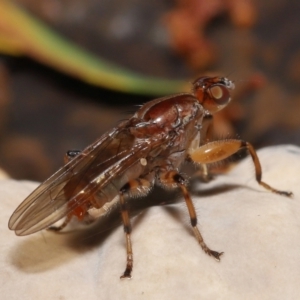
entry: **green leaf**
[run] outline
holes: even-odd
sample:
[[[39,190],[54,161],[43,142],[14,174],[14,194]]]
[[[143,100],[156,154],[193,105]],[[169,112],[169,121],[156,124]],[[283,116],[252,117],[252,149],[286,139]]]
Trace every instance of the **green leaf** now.
[[[187,82],[180,80],[172,80],[161,78],[146,76],[118,66],[115,64],[94,55],[67,40],[55,32],[46,25],[32,16],[24,10],[11,2],[4,0],[0,0],[0,52],[12,55],[25,55],[51,67],[81,80],[90,84],[118,91],[137,94],[154,95],[162,95],[182,92],[187,90]]]

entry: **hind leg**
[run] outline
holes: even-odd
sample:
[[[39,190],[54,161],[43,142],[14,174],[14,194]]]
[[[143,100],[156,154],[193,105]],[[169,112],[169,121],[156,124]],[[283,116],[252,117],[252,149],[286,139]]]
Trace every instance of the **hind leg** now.
[[[160,179],[161,183],[167,187],[179,187],[183,194],[188,210],[190,216],[190,220],[192,228],[193,228],[194,234],[201,247],[205,253],[219,261],[221,256],[224,252],[218,252],[210,249],[206,244],[197,226],[197,217],[195,209],[192,200],[186,187],[187,182],[177,171],[173,170],[173,171],[164,172],[160,174]]]
[[[131,239],[131,233],[132,229],[130,220],[129,216],[129,212],[127,204],[126,197],[135,195],[142,196],[146,195],[150,190],[153,184],[153,176],[146,179],[142,178],[134,179],[136,180],[131,180],[120,189],[119,194],[119,198],[121,210],[121,214],[126,241],[126,245],[127,261],[125,270],[122,276],[120,277],[121,279],[126,278],[131,279],[131,274],[133,267],[133,255]]]

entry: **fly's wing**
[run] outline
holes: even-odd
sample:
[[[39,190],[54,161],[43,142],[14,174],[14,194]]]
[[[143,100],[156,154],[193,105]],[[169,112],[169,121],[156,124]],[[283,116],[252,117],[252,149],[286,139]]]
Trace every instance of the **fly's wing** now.
[[[152,141],[149,147],[149,140],[137,140],[125,128],[117,128],[102,137],[73,159],[42,184],[25,199],[14,212],[9,221],[9,228],[15,231],[17,235],[27,235],[48,227],[72,211],[86,202],[90,196],[110,182],[115,176],[120,174],[129,168],[138,161],[141,157],[145,157],[150,150],[160,145],[163,141]]]

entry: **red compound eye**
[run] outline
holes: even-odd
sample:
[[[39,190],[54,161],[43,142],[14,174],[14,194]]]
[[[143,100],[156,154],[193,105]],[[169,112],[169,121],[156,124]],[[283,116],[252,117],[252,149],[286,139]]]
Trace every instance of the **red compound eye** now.
[[[229,103],[231,99],[230,94],[230,90],[234,89],[234,83],[226,78],[222,77],[199,77],[193,84],[193,94],[198,100],[201,105],[212,114],[222,109]]]
[[[220,85],[216,85],[209,88],[209,92],[211,96],[218,106],[223,106],[228,104],[230,100],[230,94],[228,88],[224,86]]]

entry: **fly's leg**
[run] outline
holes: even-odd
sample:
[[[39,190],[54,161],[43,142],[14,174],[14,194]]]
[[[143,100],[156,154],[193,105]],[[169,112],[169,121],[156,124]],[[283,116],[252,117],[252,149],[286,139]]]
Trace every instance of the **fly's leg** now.
[[[266,189],[274,193],[290,197],[294,194],[292,192],[284,191],[279,190],[272,187],[268,184],[262,181],[262,172],[260,162],[255,150],[251,144],[247,142],[233,139],[228,140],[223,140],[211,142],[199,147],[199,148],[190,153],[190,158],[197,163],[206,164],[217,162],[227,158],[243,148],[246,148],[249,152],[252,158],[255,168],[255,173],[257,183],[262,186]]]
[[[61,225],[57,226],[52,226],[46,229],[48,230],[56,232],[58,232],[64,229],[70,222],[73,216],[77,217],[78,221],[82,222],[83,220],[86,225],[87,225],[91,224],[95,222],[95,219],[85,219],[85,217],[87,214],[88,209],[89,205],[83,205],[78,207],[72,211],[65,217],[64,221]],[[87,203],[91,205],[96,208],[97,208],[97,204],[92,205],[95,203],[95,202],[93,198],[91,198],[89,202],[88,200]],[[68,204],[72,205],[72,201],[68,203]]]
[[[213,175],[210,174],[208,168],[207,164],[201,164],[202,172],[201,176],[201,180],[206,183],[207,183],[214,179]]]
[[[133,255],[131,239],[131,233],[132,229],[128,211],[127,200],[126,202],[125,196],[131,196],[136,195],[140,196],[145,195],[150,191],[152,184],[149,180],[140,178],[131,180],[120,189],[119,194],[121,213],[122,220],[124,229],[126,242],[127,260],[126,268],[122,276],[120,277],[121,279],[126,278],[130,279],[133,266]]]
[[[197,226],[197,217],[195,209],[192,200],[186,187],[187,182],[182,175],[181,175],[176,171],[167,171],[169,172],[165,172],[160,175],[160,179],[161,183],[167,187],[175,187],[173,186],[180,187],[180,188],[183,194],[188,210],[190,217],[191,224],[196,238],[205,253],[206,253],[210,256],[214,257],[215,259],[219,261],[220,257],[223,253],[224,252],[218,252],[210,249],[206,244]]]
[[[213,120],[213,116],[210,114],[206,114],[203,119],[202,123],[201,136],[200,145],[209,142],[213,137],[214,128],[213,130],[214,125]],[[213,177],[209,172],[207,164],[201,164],[202,174],[201,173],[201,178],[203,182],[210,182],[213,178]]]
[[[126,241],[127,261],[126,268],[123,274],[120,278],[131,278],[131,274],[133,266],[133,254],[132,249],[131,236],[130,235],[132,230],[130,221],[127,207],[126,203],[124,199],[124,194],[126,191],[127,186],[120,191],[120,201],[121,213],[123,224],[125,235]]]
[[[63,223],[59,226],[52,226],[46,229],[48,230],[56,232],[58,232],[62,230],[68,225],[72,218],[72,214],[68,214]],[[66,164],[79,154],[82,152],[79,150],[70,150],[68,151],[67,151],[64,157],[64,163]]]

